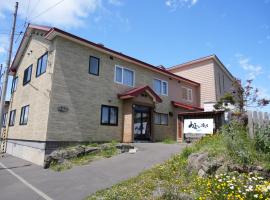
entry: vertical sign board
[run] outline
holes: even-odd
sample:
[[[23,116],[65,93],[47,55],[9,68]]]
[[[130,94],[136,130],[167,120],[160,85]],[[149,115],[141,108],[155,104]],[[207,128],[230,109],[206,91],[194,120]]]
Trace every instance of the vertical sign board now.
[[[213,134],[214,126],[214,120],[212,119],[184,119],[184,134]]]

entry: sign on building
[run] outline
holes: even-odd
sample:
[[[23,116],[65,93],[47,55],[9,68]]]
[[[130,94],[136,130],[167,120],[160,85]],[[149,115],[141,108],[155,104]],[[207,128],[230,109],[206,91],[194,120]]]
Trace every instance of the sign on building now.
[[[185,119],[184,122],[184,134],[213,134],[214,126],[214,120],[212,119]]]

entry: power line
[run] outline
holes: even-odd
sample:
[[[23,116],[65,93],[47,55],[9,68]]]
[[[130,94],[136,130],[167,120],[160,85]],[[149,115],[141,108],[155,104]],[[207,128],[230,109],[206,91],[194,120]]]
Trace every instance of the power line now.
[[[25,28],[27,20],[29,14],[30,0],[28,0],[27,10],[26,11],[26,15],[24,23],[23,27],[24,26]]]
[[[23,31],[21,31],[17,37],[15,41],[16,44],[18,40],[21,35],[22,35]]]
[[[34,17],[29,20],[28,22],[31,23],[29,22],[34,21],[32,20],[42,15],[51,9],[55,7],[64,1],[66,0],[60,0],[60,1],[46,9]]]
[[[30,19],[31,13],[35,13],[33,11],[36,9],[40,2],[40,0],[37,1],[37,2],[33,7],[29,13],[30,13],[29,17]]]

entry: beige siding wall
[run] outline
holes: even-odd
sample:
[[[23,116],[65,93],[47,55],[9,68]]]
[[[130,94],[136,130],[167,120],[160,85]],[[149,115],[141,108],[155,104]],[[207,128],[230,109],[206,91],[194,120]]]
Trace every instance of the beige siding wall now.
[[[36,78],[36,73],[37,59],[41,56],[47,51],[52,49],[49,42],[38,35],[32,34],[31,39],[25,53],[22,58],[17,71],[16,76],[18,76],[18,82],[17,89],[11,97],[9,111],[16,109],[15,125],[10,127],[7,126],[8,130],[8,138],[14,139],[33,140],[45,141],[46,137],[48,118],[49,107],[51,86],[51,77],[53,65],[54,51],[49,51],[48,58],[47,72]],[[28,121],[27,125],[19,125],[20,116],[21,112],[21,108],[29,104],[29,112]],[[33,64],[32,70],[31,81],[23,87],[23,82],[24,70],[31,65]],[[9,120],[9,115],[7,118],[7,125]]]
[[[230,92],[232,91],[232,87],[233,81],[231,77],[216,63],[215,64],[215,80],[216,88],[217,98],[218,100],[226,94],[224,93]]]
[[[180,68],[171,70],[171,72],[186,78],[197,82],[201,84],[200,93],[200,97],[201,107],[205,106],[204,105],[204,102],[215,102],[216,100],[215,75],[214,69],[214,65],[213,61],[203,61],[205,62],[198,63],[191,66],[190,65],[181,67]]]
[[[122,140],[123,124],[123,100],[118,99],[117,94],[122,93],[133,88],[114,83],[114,75],[115,65],[120,65],[135,71],[135,87],[145,85],[153,86],[153,78],[163,79],[169,83],[169,96],[161,96],[163,103],[156,105],[155,111],[165,113],[174,112],[175,109],[171,106],[171,100],[182,102],[181,86],[186,84],[175,80],[171,80],[166,76],[125,61],[115,58],[111,61],[110,55],[102,53],[88,47],[82,46],[62,38],[55,38],[56,52],[55,67],[53,75],[53,80],[50,109],[48,132],[48,140],[71,141],[82,141],[86,140],[93,141],[102,141],[114,139],[118,140]],[[102,104],[116,106],[119,108],[119,117],[118,126],[108,126],[100,125],[100,112]],[[169,134],[172,138],[176,133],[176,121],[174,116],[169,118],[170,126],[154,126],[154,131],[156,135],[164,135]],[[99,76],[88,74],[89,58],[90,55],[100,58],[100,69]],[[186,85],[194,90],[194,100],[193,105],[198,105],[199,101],[197,93],[198,89],[191,85]],[[62,113],[56,109],[60,106],[65,106],[69,108],[68,112]]]

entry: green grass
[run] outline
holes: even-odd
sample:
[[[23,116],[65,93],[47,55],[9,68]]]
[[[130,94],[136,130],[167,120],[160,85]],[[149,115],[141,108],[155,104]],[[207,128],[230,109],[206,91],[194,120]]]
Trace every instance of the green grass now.
[[[116,147],[116,142],[112,141],[111,143],[107,143],[104,149],[102,147],[100,151],[95,152],[80,156],[81,157],[72,158],[67,160],[63,163],[60,164],[56,163],[52,163],[50,167],[52,170],[57,171],[61,171],[71,169],[73,166],[84,165],[88,164],[93,161],[96,160],[104,158],[108,158],[118,154],[119,152],[117,148]],[[94,143],[92,144],[88,144],[88,146],[98,147],[99,146],[100,146],[104,144],[98,144]],[[73,147],[69,147],[67,148],[71,148]]]
[[[187,171],[187,159],[190,154],[197,152],[208,152],[210,158],[220,159],[221,157],[226,162],[244,164],[262,165],[264,167],[270,167],[270,159],[268,154],[256,151],[256,149],[253,141],[246,137],[247,133],[245,128],[237,125],[238,124],[233,124],[229,127],[224,127],[221,134],[217,134],[212,136],[207,136],[196,142],[190,146],[185,148],[180,154],[174,156],[169,160],[162,164],[156,166],[149,170],[147,170],[135,177],[113,186],[107,189],[99,191],[86,199],[91,200],[103,199],[110,200],[122,200],[159,199],[157,200],[166,199],[172,200],[177,199],[186,199],[180,196],[184,193],[191,195],[193,198],[198,199],[200,195],[204,194],[208,183],[210,184],[212,179],[211,178],[204,180],[198,178],[197,174]],[[163,191],[161,196],[157,195],[159,191]]]

